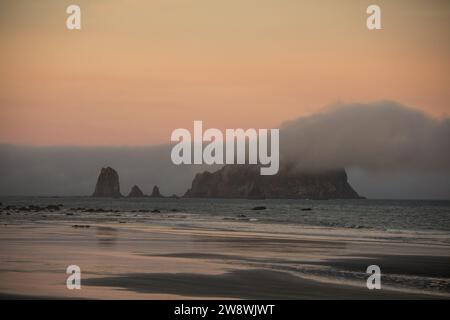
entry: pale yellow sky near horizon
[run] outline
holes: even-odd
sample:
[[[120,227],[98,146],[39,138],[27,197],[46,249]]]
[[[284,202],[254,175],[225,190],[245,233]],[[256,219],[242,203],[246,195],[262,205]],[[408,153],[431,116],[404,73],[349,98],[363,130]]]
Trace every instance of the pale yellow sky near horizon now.
[[[203,120],[205,127],[228,128],[267,128],[277,126],[284,121],[317,112],[334,102],[367,102],[389,99],[424,111],[438,117],[449,116],[450,80],[450,2],[445,0],[351,1],[247,0],[176,0],[132,1],[102,0],[55,1],[6,0],[0,3],[0,36],[2,43],[0,66],[0,143],[39,145],[145,145],[169,142],[172,130],[183,127],[192,128],[192,120]],[[82,14],[82,31],[70,31],[65,28],[66,6],[75,3],[80,5]],[[382,8],[382,30],[370,31],[366,28],[366,6],[376,3]]]

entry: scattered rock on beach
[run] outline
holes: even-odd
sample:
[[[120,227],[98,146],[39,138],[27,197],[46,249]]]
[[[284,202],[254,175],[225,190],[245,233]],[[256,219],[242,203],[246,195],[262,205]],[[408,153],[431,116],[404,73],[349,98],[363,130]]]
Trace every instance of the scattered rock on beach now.
[[[60,206],[61,205],[47,205],[47,207],[45,209],[52,211],[56,211],[61,209]]]
[[[90,225],[72,225],[73,228],[90,228]]]
[[[263,210],[268,209],[264,206],[255,206],[257,207],[253,207],[252,210]]]
[[[44,207],[42,207],[35,205],[30,205],[28,206],[17,207],[15,206],[8,206],[4,208],[7,210],[11,210],[16,211],[27,212],[32,211],[36,212],[45,211],[56,211],[60,210],[61,205],[48,205]]]

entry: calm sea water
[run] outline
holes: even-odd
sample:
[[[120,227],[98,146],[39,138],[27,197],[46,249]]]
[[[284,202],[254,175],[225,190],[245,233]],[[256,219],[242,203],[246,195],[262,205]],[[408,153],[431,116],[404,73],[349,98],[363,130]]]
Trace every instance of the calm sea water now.
[[[174,199],[170,198],[158,199],[147,198],[137,199],[99,199],[88,197],[0,197],[3,208],[8,205],[24,206],[33,205],[45,206],[51,204],[63,204],[65,215],[54,213],[29,213],[22,215],[1,213],[2,221],[8,220],[37,219],[57,219],[69,215],[81,218],[106,220],[118,216],[124,219],[135,217],[141,217],[140,221],[145,221],[145,217],[153,213],[144,211],[159,210],[163,213],[181,213],[194,214],[200,217],[210,219],[228,219],[244,218],[257,223],[284,223],[294,225],[352,228],[364,228],[381,230],[444,231],[450,231],[450,201],[375,200],[256,200],[234,199]],[[96,209],[101,208],[109,212],[82,212],[74,208]],[[251,210],[257,206],[266,206],[265,210]]]

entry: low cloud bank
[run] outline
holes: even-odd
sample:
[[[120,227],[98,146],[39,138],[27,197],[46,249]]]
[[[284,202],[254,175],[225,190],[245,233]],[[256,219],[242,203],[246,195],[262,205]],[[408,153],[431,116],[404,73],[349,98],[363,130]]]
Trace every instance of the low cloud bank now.
[[[146,193],[151,193],[153,185],[158,185],[161,191],[169,196],[173,193],[183,194],[190,183],[195,172],[200,169],[193,166],[176,166],[171,163],[170,156],[170,146],[130,147],[37,147],[0,145],[0,195],[90,195],[94,190],[96,181],[101,168],[107,166],[115,168],[119,174],[122,194],[126,195],[135,183]]]
[[[450,118],[435,119],[423,113],[393,102],[380,102],[369,104],[341,104],[332,106],[323,112],[284,123],[280,128],[281,165],[287,161],[294,163],[298,170],[322,170],[345,167],[349,174],[350,182],[361,195],[377,198],[441,198],[450,199]],[[171,145],[141,147],[40,147],[0,145],[0,195],[89,195],[93,192],[100,167],[111,166],[119,172],[122,194],[126,195],[135,183],[146,193],[150,193],[154,184],[159,186],[162,193],[168,195],[175,193],[181,195],[189,188],[195,173],[204,170],[207,166],[173,165],[170,158]],[[215,170],[217,166],[208,169]]]
[[[421,112],[393,102],[386,101],[369,104],[340,104],[332,106],[322,113],[300,118],[296,120],[284,123],[280,129],[280,149],[282,161],[288,161],[296,164],[298,170],[321,170],[331,168],[357,168],[373,172],[411,172],[424,173],[440,171],[450,173],[450,118],[436,119]]]

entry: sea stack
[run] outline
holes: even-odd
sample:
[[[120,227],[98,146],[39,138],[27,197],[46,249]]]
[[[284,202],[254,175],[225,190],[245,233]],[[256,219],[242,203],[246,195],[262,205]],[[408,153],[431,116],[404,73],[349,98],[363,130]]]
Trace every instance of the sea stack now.
[[[160,198],[162,198],[163,197],[160,192],[158,186],[155,185],[153,188],[152,192],[151,197]]]
[[[93,192],[93,197],[115,197],[113,198],[121,197],[119,179],[118,173],[111,167],[102,168],[98,178],[94,193]]]
[[[192,183],[191,187],[184,196],[194,198],[198,197],[207,198],[242,198],[253,199],[278,198],[301,199],[356,199],[361,198],[348,182],[347,175],[344,169],[340,169],[323,172],[299,172],[288,167],[282,167],[277,175],[269,176],[260,175],[259,169],[257,165],[226,165],[217,171],[212,173],[207,171],[196,175]]]
[[[143,192],[141,190],[137,185],[134,185],[131,190],[127,197],[132,198],[144,197],[145,196]]]

